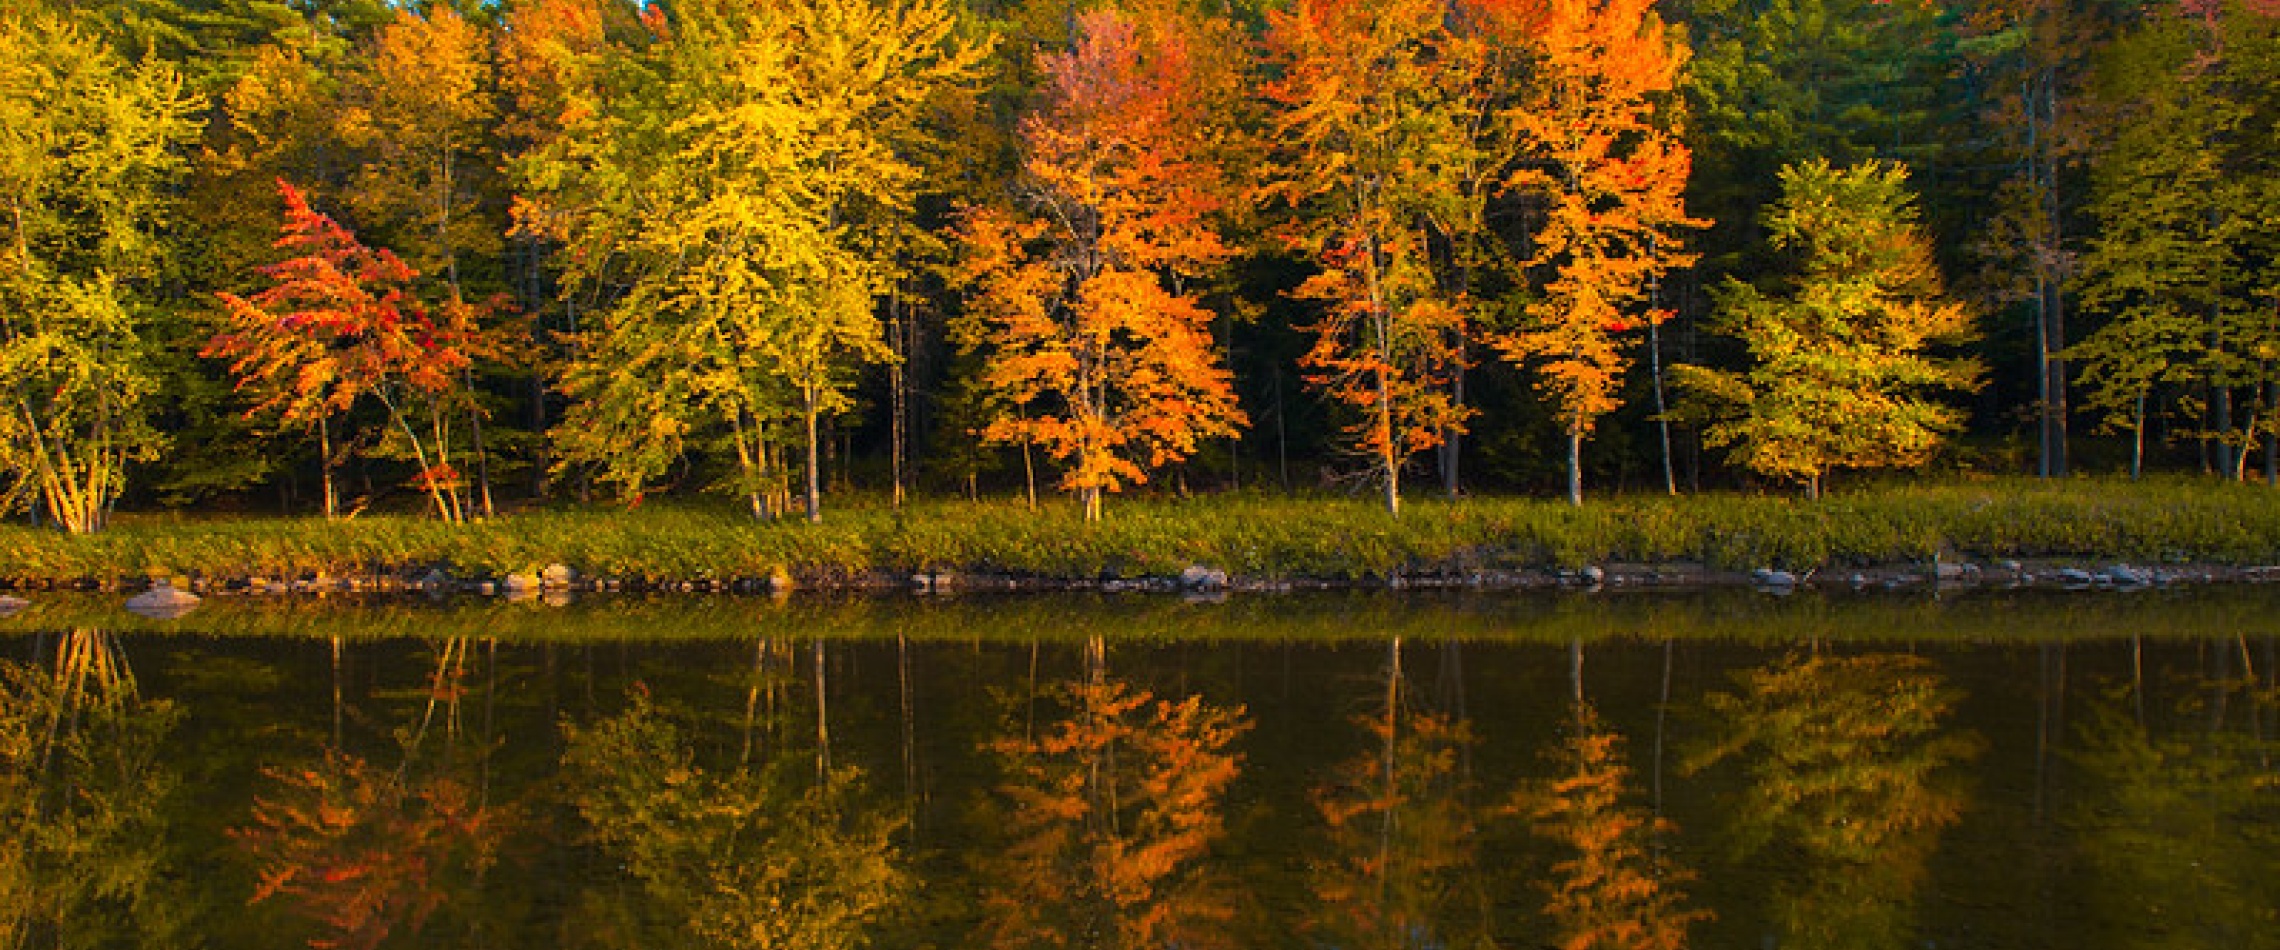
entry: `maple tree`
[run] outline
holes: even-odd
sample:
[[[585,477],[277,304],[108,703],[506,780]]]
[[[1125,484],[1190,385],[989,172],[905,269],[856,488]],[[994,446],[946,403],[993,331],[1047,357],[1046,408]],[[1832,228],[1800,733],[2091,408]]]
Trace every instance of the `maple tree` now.
[[[1087,674],[1053,691],[1064,713],[1032,735],[1008,736],[988,743],[1005,773],[996,793],[1008,839],[1005,849],[980,861],[991,882],[982,900],[994,946],[1086,946],[1109,934],[1115,946],[1230,946],[1225,928],[1235,912],[1231,893],[1206,860],[1225,833],[1224,796],[1241,771],[1242,757],[1230,747],[1251,727],[1245,709],[1206,703],[1200,695],[1163,699],[1107,675],[1104,642],[1095,636],[1085,646]]]
[[[1195,26],[1166,10],[1146,20],[1105,8],[1079,16],[1074,49],[1045,59],[1046,102],[1023,123],[1024,177],[1016,189],[1021,210],[973,209],[960,230],[967,257],[960,276],[977,292],[961,334],[966,345],[988,354],[982,379],[1011,403],[984,430],[990,441],[1036,443],[1068,465],[1061,486],[1080,495],[1087,520],[1100,518],[1102,493],[1147,481],[1148,470],[1186,458],[1207,438],[1233,435],[1247,422],[1210,334],[1212,316],[1185,287],[1234,254],[1214,226],[1232,191],[1217,153],[1220,122],[1238,81],[1232,68]]]
[[[1755,472],[1801,483],[1814,498],[1831,469],[1919,465],[1960,422],[1961,413],[1932,399],[1932,392],[1975,388],[1980,366],[1970,358],[1941,358],[1930,349],[1974,337],[1974,318],[1962,304],[1945,299],[1929,245],[1919,229],[1904,166],[1871,161],[1842,171],[1821,160],[1783,169],[1784,198],[1768,215],[1774,242],[1799,258],[1793,295],[1780,299],[1731,279],[1719,293],[1719,327],[1748,346],[1753,365],[1741,373],[1696,366],[1677,367],[1677,380],[1697,398],[1693,411],[1710,420],[1702,433],[1706,445],[1731,448],[1733,461]]]
[[[161,231],[173,212],[172,192],[184,166],[181,150],[195,133],[190,117],[197,104],[166,63],[132,64],[63,17],[28,12],[0,14],[0,205],[7,209],[0,231],[0,438],[0,512],[35,503],[58,525],[77,535],[99,530],[124,486],[127,464],[155,458],[161,441],[146,420],[157,384],[145,343],[166,253]]]
[[[1525,147],[1507,186],[1542,195],[1549,205],[1524,267],[1548,270],[1552,276],[1523,307],[1519,325],[1491,338],[1507,359],[1534,367],[1538,387],[1552,402],[1568,440],[1568,498],[1578,506],[1583,499],[1581,445],[1600,417],[1616,409],[1625,366],[1624,344],[1631,332],[1665,320],[1669,311],[1644,306],[1650,288],[1663,272],[1692,264],[1693,255],[1682,253],[1683,231],[1706,224],[1686,216],[1683,201],[1692,159],[1667,112],[1687,50],[1654,13],[1652,0],[1548,0],[1529,38],[1535,57],[1531,86],[1509,114]]]
[[[368,248],[330,217],[314,210],[296,187],[278,182],[285,205],[283,233],[275,246],[297,255],[257,270],[271,285],[250,297],[222,292],[226,326],[209,341],[204,355],[227,361],[240,386],[257,393],[256,412],[269,412],[288,423],[323,425],[367,397],[379,401],[419,463],[414,479],[428,494],[439,518],[457,523],[465,513],[445,489],[456,477],[407,417],[414,400],[440,401],[461,384],[462,372],[486,346],[474,325],[477,308],[454,298],[432,307],[419,300],[409,287],[419,273],[387,250]],[[332,500],[328,463],[326,497]]]
[[[1269,121],[1272,151],[1254,198],[1296,213],[1279,232],[1281,242],[1320,268],[1291,294],[1323,306],[1311,329],[1315,343],[1302,360],[1312,382],[1363,417],[1347,429],[1354,448],[1368,458],[1390,514],[1400,509],[1400,474],[1408,458],[1460,430],[1471,411],[1455,402],[1447,376],[1462,358],[1456,343],[1469,333],[1470,305],[1442,288],[1431,261],[1434,211],[1446,208],[1463,164],[1453,152],[1468,139],[1462,125],[1474,115],[1464,59],[1435,55],[1444,34],[1444,5],[1430,0],[1299,0],[1288,9],[1269,12],[1265,46],[1277,76],[1262,91],[1275,110]]]

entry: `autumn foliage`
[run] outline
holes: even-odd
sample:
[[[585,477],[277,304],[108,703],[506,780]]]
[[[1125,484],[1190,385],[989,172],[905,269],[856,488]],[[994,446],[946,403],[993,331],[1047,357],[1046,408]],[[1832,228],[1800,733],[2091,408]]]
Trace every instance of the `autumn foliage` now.
[[[1669,310],[1649,305],[1648,291],[1663,272],[1691,265],[1694,256],[1682,252],[1685,230],[1707,224],[1686,216],[1683,201],[1692,159],[1667,111],[1685,58],[1685,46],[1667,33],[1650,0],[1548,0],[1526,40],[1537,56],[1538,77],[1509,115],[1524,146],[1524,161],[1506,185],[1541,196],[1549,207],[1524,265],[1549,277],[1516,326],[1491,340],[1507,358],[1530,366],[1570,440],[1570,501],[1581,502],[1580,443],[1599,419],[1617,408],[1634,332],[1669,316]]]
[[[284,232],[275,247],[294,256],[258,270],[271,286],[247,298],[222,292],[226,326],[207,343],[204,355],[227,360],[240,389],[252,393],[255,413],[273,413],[287,424],[323,423],[369,397],[381,403],[421,463],[415,482],[429,492],[440,515],[458,521],[458,507],[443,496],[444,486],[457,479],[444,457],[433,457],[406,415],[417,399],[433,404],[457,390],[473,357],[487,353],[475,319],[481,308],[453,298],[432,307],[415,296],[412,284],[419,274],[388,250],[368,248],[332,218],[312,209],[299,189],[279,181],[285,203]]]
[[[1690,925],[1711,916],[1708,912],[1687,909],[1682,886],[1694,876],[1660,855],[1657,840],[1675,834],[1675,825],[1631,801],[1630,770],[1623,762],[1622,736],[1607,727],[1595,709],[1580,705],[1573,729],[1552,755],[1560,774],[1523,789],[1514,806],[1530,820],[1535,835],[1556,845],[1559,856],[1544,884],[1547,914],[1558,930],[1550,945],[1566,950],[1683,950]]]
[[[977,208],[967,213],[960,235],[968,256],[960,274],[977,295],[963,335],[966,346],[989,355],[983,378],[1010,406],[983,433],[992,442],[1033,442],[1067,464],[1061,486],[1082,496],[1089,519],[1099,517],[1101,493],[1148,481],[1149,470],[1187,458],[1208,438],[1232,436],[1247,422],[1210,331],[1215,314],[1201,305],[1192,286],[1235,253],[1217,232],[1230,195],[1217,136],[1237,78],[1202,29],[1168,12],[1145,20],[1110,8],[1078,16],[1075,48],[1047,58],[1044,106],[1022,123],[1023,169],[1014,208]]]

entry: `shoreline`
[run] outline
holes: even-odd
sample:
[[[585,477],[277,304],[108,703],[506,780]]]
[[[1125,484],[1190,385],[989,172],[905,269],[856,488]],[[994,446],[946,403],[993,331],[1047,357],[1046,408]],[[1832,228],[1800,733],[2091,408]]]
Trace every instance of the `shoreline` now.
[[[457,577],[425,565],[389,571],[336,574],[319,571],[284,578],[271,572],[126,578],[37,578],[0,581],[0,591],[11,593],[137,593],[168,587],[199,595],[254,599],[350,594],[467,596],[519,601],[559,594],[788,596],[797,593],[942,596],[965,594],[1262,594],[1365,591],[1488,592],[1631,589],[1675,592],[1747,588],[1778,594],[1796,590],[1921,591],[1989,589],[2124,590],[2280,582],[2280,564],[2248,566],[2202,563],[2150,566],[2094,559],[2041,559],[2037,561],[1900,563],[1800,572],[1716,569],[1688,562],[1592,565],[1579,569],[1464,570],[1454,567],[1377,575],[1276,577],[1232,575],[1199,564],[1182,574],[1082,578],[957,571],[687,578],[585,575],[558,563],[538,573]]]
[[[1884,487],[1816,501],[1754,495],[1615,496],[1577,507],[1546,499],[1483,497],[1415,502],[1397,519],[1357,498],[1249,495],[1122,499],[1102,522],[1084,522],[1071,506],[931,499],[902,508],[854,505],[827,513],[824,523],[756,522],[722,505],[534,509],[460,526],[396,514],[328,522],[318,518],[130,516],[98,535],[78,535],[0,524],[0,590],[138,590],[160,580],[196,593],[609,591],[778,593],[800,590],[884,592],[1218,591],[1733,587],[2151,586],[2280,581],[2280,490],[2186,481],[2135,483],[2085,480],[2045,483],[2020,480]]]

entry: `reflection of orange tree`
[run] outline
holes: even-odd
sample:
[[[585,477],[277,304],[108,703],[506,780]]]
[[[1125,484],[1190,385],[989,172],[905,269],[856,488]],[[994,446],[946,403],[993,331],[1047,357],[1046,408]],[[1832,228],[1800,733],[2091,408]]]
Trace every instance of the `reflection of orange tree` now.
[[[697,763],[692,740],[637,690],[626,712],[585,727],[569,728],[563,770],[568,799],[589,826],[592,837],[639,881],[659,919],[684,927],[697,946],[839,950],[867,945],[869,930],[901,901],[909,885],[891,839],[900,821],[857,806],[859,774],[849,767],[829,771],[818,784],[813,771],[784,760],[766,767],[711,770]]]
[[[1476,807],[1468,801],[1463,755],[1474,741],[1468,721],[1440,713],[1412,710],[1402,670],[1399,639],[1390,643],[1382,709],[1356,718],[1356,722],[1374,741],[1372,749],[1338,766],[1329,782],[1314,790],[1315,805],[1326,824],[1330,855],[1317,863],[1313,891],[1323,910],[1311,925],[1322,942],[1341,947],[1454,946],[1470,942],[1446,931],[1468,890],[1476,900],[1483,896],[1474,883]]]
[[[2280,783],[2271,769],[2272,741],[2258,729],[2246,734],[2236,728],[2207,729],[2213,705],[2197,698],[2178,711],[2201,721],[2192,728],[2157,735],[2129,713],[2122,695],[2094,703],[2072,761],[2090,777],[2093,792],[2068,819],[2092,876],[2093,931],[2111,937],[2113,947],[2280,947],[2280,828],[2273,819],[2280,806]],[[2238,683],[2211,684],[2212,698],[2234,693]],[[2263,715],[2251,691],[2250,715]]]
[[[403,754],[396,768],[377,766],[340,748],[341,702],[338,640],[334,644],[334,736],[315,764],[264,768],[269,791],[256,796],[250,822],[230,832],[254,865],[259,881],[251,902],[277,901],[318,927],[308,941],[312,947],[375,947],[402,929],[417,933],[440,907],[476,893],[518,818],[514,809],[490,805],[479,765],[492,752],[487,742],[478,743],[473,760],[455,754],[464,730],[461,713],[473,638],[445,639],[422,688],[411,693],[422,709],[416,720],[395,735]],[[422,745],[440,718],[448,744],[433,768],[420,767]]]
[[[276,786],[271,795],[256,798],[252,824],[233,833],[255,859],[260,879],[253,901],[282,897],[293,910],[319,924],[323,932],[308,941],[313,948],[362,948],[378,946],[400,926],[416,932],[431,912],[489,868],[508,821],[499,809],[485,807],[465,784],[446,774],[408,780],[333,749],[318,768],[271,768],[263,772]]]
[[[1688,926],[1711,915],[1684,907],[1685,895],[1679,887],[1694,876],[1656,853],[1655,839],[1675,831],[1673,824],[1627,802],[1630,770],[1622,760],[1622,736],[1606,726],[1590,705],[1578,704],[1575,729],[1557,748],[1558,776],[1523,788],[1516,808],[1531,820],[1533,833],[1560,846],[1562,856],[1551,868],[1546,909],[1556,935],[1549,945],[1566,950],[1678,950],[1686,945]]]
[[[162,858],[167,830],[161,807],[177,783],[175,775],[159,763],[156,754],[181,717],[173,703],[142,699],[123,655],[109,634],[77,629],[59,637],[53,670],[0,660],[0,946],[157,945],[172,943],[168,929],[183,923],[163,908],[171,897]]]
[[[1102,642],[1095,638],[1087,647],[1089,676],[1054,691],[1066,714],[1034,738],[1009,737],[989,743],[1006,773],[997,798],[1010,842],[1001,852],[978,859],[986,879],[987,944],[994,947],[1209,947],[1232,944],[1227,925],[1234,913],[1233,894],[1203,861],[1224,832],[1221,799],[1242,765],[1229,746],[1250,727],[1244,710],[1206,704],[1199,695],[1173,702],[1106,676]]]
[[[1719,724],[1715,740],[1687,763],[1691,772],[1730,758],[1742,759],[1751,782],[1734,811],[1734,830],[1745,853],[1764,853],[1770,846],[1793,850],[1802,860],[1786,857],[1774,900],[1783,943],[1829,948],[1902,946],[1914,892],[1923,880],[1940,832],[1957,821],[1967,799],[1949,767],[1978,756],[1983,744],[1975,734],[1941,731],[1959,696],[1925,658],[1896,653],[1850,657],[1793,653],[1765,668],[1736,674],[1739,693],[1714,693],[1704,701]]]

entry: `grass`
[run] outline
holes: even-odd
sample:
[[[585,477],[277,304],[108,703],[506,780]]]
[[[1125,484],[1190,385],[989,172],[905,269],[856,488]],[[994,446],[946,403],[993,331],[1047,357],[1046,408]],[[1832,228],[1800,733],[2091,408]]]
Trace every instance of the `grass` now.
[[[1937,553],[1978,559],[2051,558],[2246,565],[2280,561],[2280,492],[2257,486],[2182,480],[2143,482],[2073,480],[1878,485],[1812,502],[1788,497],[1733,494],[1596,498],[1579,510],[1549,499],[1415,499],[1396,520],[1366,500],[1241,494],[1178,499],[1111,499],[1104,523],[1087,526],[1063,498],[1031,511],[1016,501],[929,500],[896,511],[868,498],[828,511],[824,524],[755,523],[724,504],[538,510],[456,528],[411,516],[369,516],[345,522],[265,517],[222,519],[167,514],[123,517],[105,533],[83,538],[19,525],[0,526],[0,577],[15,581],[129,578],[162,571],[213,576],[339,574],[446,567],[460,576],[500,575],[560,561],[589,574],[669,579],[765,577],[782,571],[812,582],[881,571],[956,570],[1055,578],[1167,575],[1199,563],[1255,578],[1361,579],[1403,573],[1566,567],[1609,562],[1692,562],[1726,570],[1767,566],[1800,569],[1922,561]]]

